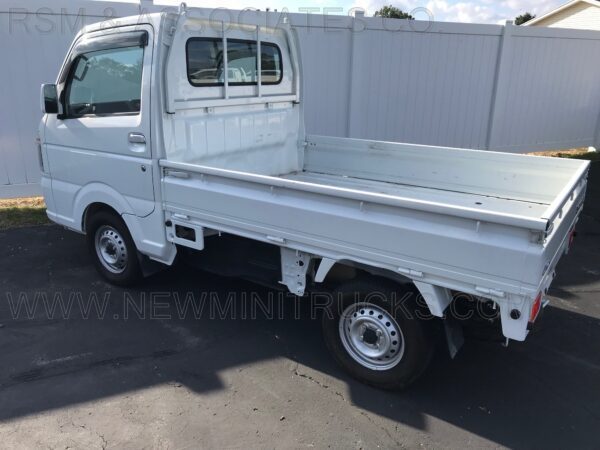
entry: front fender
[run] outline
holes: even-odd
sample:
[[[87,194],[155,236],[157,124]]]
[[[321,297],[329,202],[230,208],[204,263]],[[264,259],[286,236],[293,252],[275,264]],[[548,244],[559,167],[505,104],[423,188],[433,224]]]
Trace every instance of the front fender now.
[[[96,182],[88,184],[81,188],[75,197],[73,207],[73,228],[77,231],[84,232],[84,218],[86,210],[91,204],[98,203],[104,204],[115,210],[119,215],[128,214],[133,214],[134,210],[125,197],[109,186],[105,184]]]

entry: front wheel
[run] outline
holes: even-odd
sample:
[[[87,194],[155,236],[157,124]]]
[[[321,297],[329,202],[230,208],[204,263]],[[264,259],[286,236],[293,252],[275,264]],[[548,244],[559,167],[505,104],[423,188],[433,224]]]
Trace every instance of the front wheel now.
[[[323,313],[322,326],[326,344],[337,363],[354,377],[363,382],[384,389],[401,389],[406,387],[417,379],[425,370],[431,359],[433,351],[433,342],[431,338],[430,325],[416,304],[416,292],[409,290],[403,290],[401,286],[382,280],[376,284],[372,282],[351,282],[339,288],[334,294],[334,304]]]
[[[86,236],[88,247],[97,271],[108,281],[113,284],[124,286],[133,284],[141,278],[141,270],[137,250],[125,223],[117,214],[106,211],[100,211],[90,218],[86,228]]]

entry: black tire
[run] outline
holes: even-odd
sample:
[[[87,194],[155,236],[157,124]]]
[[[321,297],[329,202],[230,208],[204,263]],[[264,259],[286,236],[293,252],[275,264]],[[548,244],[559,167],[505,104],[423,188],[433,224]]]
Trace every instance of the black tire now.
[[[334,304],[324,312],[322,318],[322,329],[326,345],[336,362],[353,377],[364,383],[383,389],[394,390],[404,389],[416,380],[425,370],[432,359],[434,348],[434,340],[432,334],[432,319],[424,319],[428,314],[426,310],[417,306],[416,297],[416,290],[383,279],[364,281],[351,281],[344,284],[334,291]],[[383,315],[382,326],[389,323],[386,318],[390,316],[395,320],[391,327],[383,330],[385,334],[399,326],[402,342],[393,346],[382,346],[389,349],[381,358],[367,360],[366,364],[385,364],[385,358],[390,356],[395,359],[401,350],[402,355],[393,367],[387,368],[379,366],[376,370],[360,363],[350,352],[353,345],[350,338],[341,338],[347,325],[348,335],[357,336],[349,333],[354,319],[356,325],[360,319],[369,320],[378,315],[367,317],[366,315],[377,309],[387,311],[389,316]],[[402,307],[392,307],[392,298],[401,299],[408,292],[412,292],[411,298],[402,302]],[[342,315],[350,306],[354,307],[359,304],[368,306],[358,309],[346,319],[341,319]],[[366,343],[365,332],[360,339]],[[395,355],[391,353],[394,349],[399,352]],[[382,338],[378,342],[372,344],[378,346]],[[368,305],[375,305],[371,310]],[[379,330],[376,325],[372,330]],[[341,320],[345,323],[342,329]],[[365,316],[361,316],[361,310]],[[392,296],[393,291],[396,295]]]
[[[96,269],[109,283],[120,286],[129,286],[139,281],[142,276],[138,252],[136,247],[126,225],[120,216],[113,212],[104,210],[95,213],[87,219],[86,233],[87,246]],[[97,248],[96,241],[99,230],[109,233],[111,229],[114,231],[110,237],[115,240],[114,244],[119,246],[119,251],[127,254],[121,268],[111,270],[103,261],[100,252]]]

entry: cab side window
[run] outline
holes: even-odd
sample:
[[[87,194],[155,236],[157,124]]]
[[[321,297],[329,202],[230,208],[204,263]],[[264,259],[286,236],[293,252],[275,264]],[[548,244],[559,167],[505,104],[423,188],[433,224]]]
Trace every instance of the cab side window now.
[[[94,51],[77,56],[72,65],[66,87],[65,108],[67,117],[78,117],[90,115],[135,114],[140,113],[143,58],[144,50],[141,46]]]

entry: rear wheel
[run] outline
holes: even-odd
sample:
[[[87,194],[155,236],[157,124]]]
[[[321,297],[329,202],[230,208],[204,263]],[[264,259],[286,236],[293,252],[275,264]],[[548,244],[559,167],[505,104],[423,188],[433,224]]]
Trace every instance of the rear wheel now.
[[[377,280],[377,282],[350,282],[342,286],[335,292],[334,303],[323,315],[322,326],[326,344],[337,363],[353,376],[363,382],[383,389],[403,389],[413,382],[423,373],[430,361],[433,353],[433,341],[431,337],[431,325],[427,320],[419,319],[415,292],[384,280]]]
[[[114,213],[107,211],[101,211],[94,214],[87,223],[86,232],[87,244],[95,266],[98,272],[110,283],[118,285],[130,285],[141,279],[141,272],[137,249],[126,226],[121,217]]]

